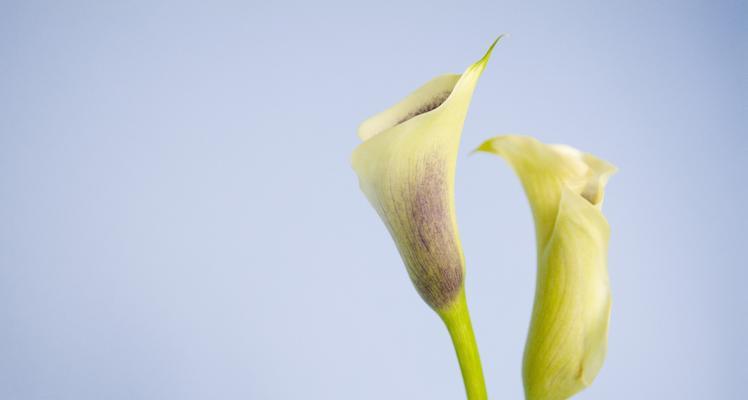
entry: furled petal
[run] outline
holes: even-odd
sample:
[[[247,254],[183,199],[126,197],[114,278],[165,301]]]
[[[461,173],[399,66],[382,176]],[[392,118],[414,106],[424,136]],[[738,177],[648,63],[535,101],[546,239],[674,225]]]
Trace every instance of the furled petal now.
[[[464,260],[457,229],[453,196],[456,160],[461,132],[473,91],[494,47],[495,41],[484,57],[470,67],[461,75],[443,75],[432,80],[394,106],[362,123],[357,134],[364,141],[352,154],[352,165],[358,175],[361,188],[388,228],[404,261],[408,272],[416,288],[424,300],[435,310],[442,309],[456,300],[463,286],[464,272]]]
[[[527,399],[535,400],[566,399],[591,384],[603,364],[607,346],[607,335],[611,301],[606,261],[609,235],[609,226],[601,211],[605,184],[615,169],[612,165],[591,155],[563,145],[546,145],[530,137],[516,136],[501,136],[484,142],[477,150],[493,153],[505,158],[519,176],[531,206],[535,220],[538,256],[538,267],[535,300],[524,356],[523,375]]]

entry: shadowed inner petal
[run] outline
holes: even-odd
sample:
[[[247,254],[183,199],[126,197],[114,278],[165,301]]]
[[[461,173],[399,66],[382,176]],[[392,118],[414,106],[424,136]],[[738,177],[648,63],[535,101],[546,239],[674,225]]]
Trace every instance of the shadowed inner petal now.
[[[425,84],[388,109],[366,120],[359,126],[358,135],[361,139],[365,141],[387,130],[397,126],[418,116],[435,110],[445,103],[453,92],[462,75],[455,74],[447,74],[435,78]]]
[[[587,184],[584,189],[580,194],[582,198],[583,198],[593,205],[597,205],[601,201],[602,197],[602,189],[599,183],[599,179],[591,179]]]
[[[398,125],[417,116],[433,110],[437,108],[444,103],[451,93],[451,91],[445,91],[435,95],[431,98],[416,106],[413,110],[409,112],[394,125]]]

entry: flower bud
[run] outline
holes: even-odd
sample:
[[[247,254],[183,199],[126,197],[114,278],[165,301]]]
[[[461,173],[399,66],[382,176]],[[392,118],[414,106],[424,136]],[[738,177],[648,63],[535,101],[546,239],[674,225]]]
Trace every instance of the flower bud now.
[[[504,158],[519,176],[530,204],[535,222],[538,267],[535,298],[523,362],[523,376],[526,398],[530,400],[552,400],[568,398],[591,384],[601,368],[606,354],[608,329],[611,300],[606,262],[609,233],[609,226],[601,211],[605,185],[609,177],[616,169],[610,164],[591,155],[563,145],[546,145],[530,137],[516,136],[500,136],[483,143],[478,150],[495,154]]]

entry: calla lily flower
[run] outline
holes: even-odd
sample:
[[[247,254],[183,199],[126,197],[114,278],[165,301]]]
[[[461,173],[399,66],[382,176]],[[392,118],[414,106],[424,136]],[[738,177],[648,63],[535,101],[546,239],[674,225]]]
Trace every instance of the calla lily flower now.
[[[462,128],[476,84],[487,63],[497,39],[482,59],[470,66],[462,75],[453,74],[436,77],[390,108],[364,121],[359,127],[358,136],[364,141],[352,154],[352,165],[359,178],[360,187],[387,227],[399,251],[413,284],[424,301],[439,314],[446,324],[454,341],[469,399],[486,398],[480,362],[467,309],[464,292],[465,265],[455,217],[454,184],[456,161]]]
[[[567,399],[591,384],[602,367],[606,352],[611,299],[606,261],[609,236],[609,226],[601,211],[605,186],[610,175],[616,171],[614,166],[591,155],[563,145],[546,145],[530,137],[518,136],[500,136],[483,143],[477,150],[496,154],[505,159],[519,176],[533,213],[536,233],[538,266],[534,307],[524,355],[523,374],[526,398],[532,400],[548,400]]]

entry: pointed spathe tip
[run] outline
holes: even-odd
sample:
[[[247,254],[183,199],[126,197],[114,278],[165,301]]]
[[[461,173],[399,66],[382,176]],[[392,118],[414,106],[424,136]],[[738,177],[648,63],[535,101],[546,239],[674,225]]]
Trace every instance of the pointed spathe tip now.
[[[496,38],[490,47],[488,51],[489,54],[497,44],[505,37],[508,35],[506,33],[502,33]]]
[[[475,65],[478,66],[482,67],[486,65],[491,56],[492,52],[495,47],[500,41],[500,40],[506,36],[506,34],[501,34],[495,39],[489,48],[484,55]]]
[[[472,155],[483,152],[491,152],[493,148],[492,141],[493,143],[493,139],[488,139],[482,143],[468,154]]]

